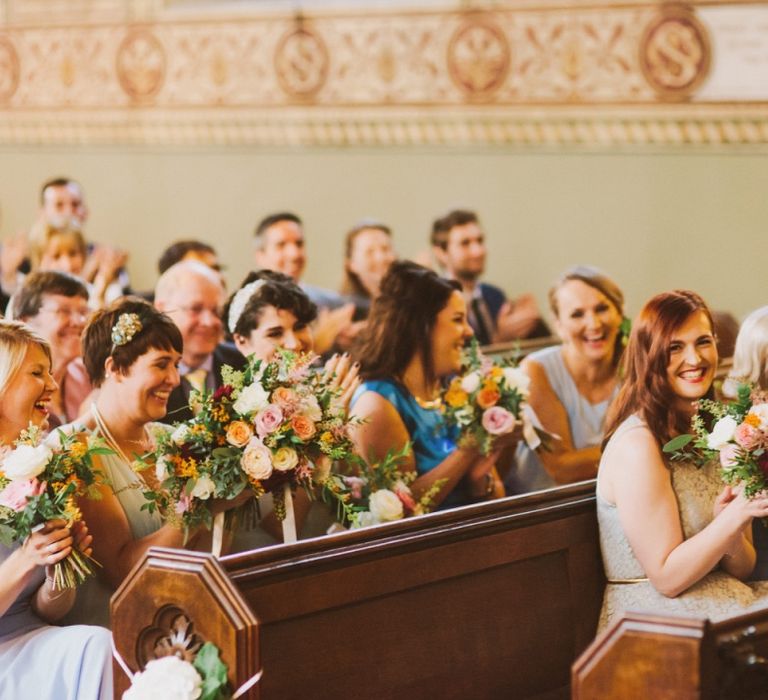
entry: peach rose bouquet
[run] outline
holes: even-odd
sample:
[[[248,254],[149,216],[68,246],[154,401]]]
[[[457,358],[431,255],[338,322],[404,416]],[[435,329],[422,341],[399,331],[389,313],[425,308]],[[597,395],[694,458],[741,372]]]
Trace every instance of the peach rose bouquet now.
[[[449,382],[442,395],[442,409],[448,424],[456,427],[460,432],[459,444],[477,446],[484,455],[490,453],[497,437],[511,433],[520,425],[525,440],[534,449],[551,437],[538,427],[536,420],[527,404],[530,380],[526,373],[509,359],[497,364],[481,353],[477,343],[474,339],[464,354],[462,372]]]
[[[156,449],[146,464],[154,463],[157,488],[145,492],[150,511],[158,508],[169,520],[177,522],[188,531],[201,524],[210,527],[212,520],[209,504],[213,498],[232,500],[248,488],[256,498],[268,492],[273,495],[276,515],[282,520],[286,515],[286,498],[290,490],[303,487],[312,495],[314,488],[327,478],[330,462],[347,458],[353,451],[347,432],[347,417],[338,408],[338,390],[331,388],[324,377],[310,369],[314,357],[280,350],[273,361],[266,362],[251,357],[242,372],[225,366],[223,370],[224,384],[213,393],[193,394],[189,403],[200,407],[198,414],[190,420],[177,425],[173,432],[158,436]],[[255,500],[251,499],[245,508],[252,517]]]

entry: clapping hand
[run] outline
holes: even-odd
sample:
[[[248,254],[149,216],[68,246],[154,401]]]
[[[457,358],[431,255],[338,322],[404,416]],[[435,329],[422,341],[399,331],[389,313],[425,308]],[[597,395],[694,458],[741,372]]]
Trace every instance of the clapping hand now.
[[[338,335],[352,323],[352,319],[355,309],[354,304],[350,303],[332,310],[328,309],[320,309],[314,328],[314,349],[317,354],[322,355],[333,347]]]
[[[496,321],[497,329],[494,338],[494,342],[503,342],[526,337],[533,331],[539,321],[540,315],[535,298],[530,294],[526,294],[513,301],[506,301],[501,308]]]
[[[361,381],[358,375],[359,363],[352,363],[350,356],[345,353],[341,355],[336,354],[327,361],[323,371],[322,378],[332,390],[340,390],[340,394],[336,401],[336,407],[341,411],[348,414],[349,404],[354,393]]]

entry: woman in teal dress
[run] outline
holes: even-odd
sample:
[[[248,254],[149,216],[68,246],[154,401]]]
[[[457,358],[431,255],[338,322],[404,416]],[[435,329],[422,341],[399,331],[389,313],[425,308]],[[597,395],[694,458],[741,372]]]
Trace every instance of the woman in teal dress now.
[[[0,545],[0,698],[33,698],[40,700],[105,700],[112,697],[110,634],[101,628],[85,626],[55,627],[48,623],[58,622],[71,607],[79,591],[75,589],[56,590],[52,585],[52,567],[67,556],[74,546],[89,554],[91,538],[83,523],[68,528],[64,521],[51,521],[25,541],[10,548]],[[47,343],[26,326],[15,322],[0,321],[0,448],[8,449],[22,430],[33,424],[46,429],[51,398],[56,388],[52,375],[51,353]]]
[[[504,494],[493,465],[499,453],[484,457],[473,447],[456,447],[457,434],[446,426],[440,410],[441,382],[461,369],[463,347],[473,334],[466,317],[466,306],[458,284],[440,277],[432,271],[409,261],[399,261],[392,264],[381,285],[381,294],[372,305],[368,322],[353,351],[353,356],[360,364],[363,381],[352,400],[353,417],[358,419],[353,438],[358,453],[366,459],[380,460],[393,450],[400,451],[408,441],[412,444],[412,453],[401,465],[402,471],[416,471],[417,477],[411,487],[417,499],[441,480],[442,484],[433,501],[440,508],[453,507]]]

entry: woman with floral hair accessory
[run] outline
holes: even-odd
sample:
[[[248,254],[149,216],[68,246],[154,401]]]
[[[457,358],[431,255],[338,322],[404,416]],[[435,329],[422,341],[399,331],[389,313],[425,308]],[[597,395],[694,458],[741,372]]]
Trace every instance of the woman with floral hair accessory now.
[[[8,698],[32,695],[41,700],[72,698],[88,700],[105,700],[112,697],[111,651],[109,634],[101,628],[84,626],[56,627],[47,624],[59,621],[74,603],[76,589],[57,590],[52,583],[52,567],[67,556],[74,546],[89,554],[92,539],[82,522],[69,529],[64,521],[50,521],[43,528],[32,533],[26,541],[11,548],[0,545],[0,697]],[[0,454],[31,424],[45,429],[51,396],[56,386],[51,374],[51,354],[47,343],[27,326],[18,322],[0,321]]]
[[[749,500],[740,488],[724,487],[718,474],[719,464],[698,465],[688,460],[668,460],[661,447],[677,436],[689,432],[698,399],[710,398],[718,360],[711,313],[701,297],[691,291],[679,290],[656,295],[646,303],[634,323],[623,360],[623,382],[606,418],[606,435],[597,480],[597,512],[603,558],[607,580],[599,628],[603,628],[627,609],[721,618],[768,606],[768,583],[744,584],[754,565],[755,554],[749,536],[753,518],[768,516],[768,495],[762,493]]]
[[[555,318],[554,327],[563,344],[539,350],[525,358],[521,366],[531,378],[529,403],[545,430],[559,437],[548,446],[533,450],[523,441],[517,447],[515,464],[504,479],[509,494],[530,492],[594,477],[599,459],[605,414],[618,386],[618,366],[625,340],[622,330],[624,323],[624,297],[618,286],[600,270],[587,266],[576,266],[566,271],[549,291],[550,306]]]
[[[177,527],[164,523],[160,513],[146,511],[143,490],[157,485],[157,478],[150,468],[138,472],[134,467],[137,458],[153,450],[155,431],[169,431],[170,427],[157,422],[165,416],[169,394],[179,383],[178,365],[182,350],[181,332],[170,318],[142,299],[126,297],[94,313],[86,326],[83,339],[84,361],[92,383],[99,391],[88,412],[69,428],[101,436],[115,454],[100,457],[99,467],[109,479],[110,486],[102,486],[100,500],[83,500],[80,505],[94,535],[94,557],[103,565],[98,575],[85,584],[86,589],[68,619],[109,626],[108,606],[109,597],[150,546],[184,547],[184,533]],[[228,508],[238,504],[230,502],[213,505],[212,510]],[[194,546],[194,535],[187,545]]]
[[[316,306],[299,286],[288,276],[275,271],[262,270],[248,274],[238,290],[231,297],[224,310],[225,323],[238,350],[245,356],[253,356],[265,362],[271,361],[278,350],[288,350],[298,353],[313,352],[314,346],[311,324],[317,314]],[[331,386],[341,390],[340,403],[347,409],[352,395],[359,384],[358,369],[347,354],[336,354],[327,361],[322,371],[329,380]],[[304,529],[304,537],[324,533],[331,521],[323,517],[326,507],[318,504],[309,517],[310,521]],[[294,497],[294,508],[298,529],[302,528],[312,505],[304,491],[297,491]],[[260,539],[258,531],[236,533],[235,548],[240,549],[261,546],[270,542]],[[262,521],[262,528],[277,540],[282,537],[279,525],[271,512],[267,512]]]

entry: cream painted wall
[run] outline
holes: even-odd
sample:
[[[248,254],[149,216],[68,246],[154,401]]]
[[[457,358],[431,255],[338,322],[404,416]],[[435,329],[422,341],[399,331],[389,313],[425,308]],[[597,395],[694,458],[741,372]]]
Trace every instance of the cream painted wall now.
[[[544,302],[548,284],[568,265],[582,261],[602,266],[623,286],[632,314],[652,293],[674,287],[691,287],[701,292],[715,308],[729,309],[739,316],[768,301],[765,279],[768,250],[768,158],[765,151],[629,153],[567,151],[428,149],[391,150],[131,149],[126,147],[37,149],[1,148],[0,201],[3,236],[26,226],[33,218],[39,184],[51,175],[68,174],[84,183],[92,213],[87,235],[131,250],[130,274],[139,288],[153,285],[156,256],[173,239],[198,236],[214,243],[228,268],[229,284],[236,285],[250,267],[252,227],[261,216],[285,208],[297,211],[305,220],[309,255],[307,281],[335,288],[340,280],[342,240],[345,229],[362,216],[374,216],[392,224],[399,253],[410,256],[424,249],[432,217],[454,206],[474,207],[482,216],[490,248],[487,278],[514,293],[530,289]]]

